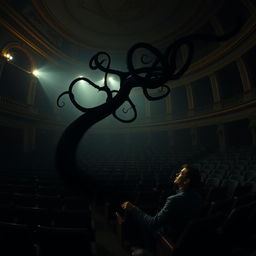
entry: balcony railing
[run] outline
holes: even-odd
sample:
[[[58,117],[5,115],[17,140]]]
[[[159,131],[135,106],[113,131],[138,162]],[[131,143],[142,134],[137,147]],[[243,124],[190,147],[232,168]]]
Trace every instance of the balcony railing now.
[[[247,93],[237,95],[231,98],[222,100],[218,103],[195,108],[195,109],[187,111],[176,111],[168,115],[162,115],[151,117],[151,122],[154,121],[172,120],[183,119],[191,117],[194,117],[211,113],[221,110],[224,110],[230,108],[248,103],[256,99],[256,90],[253,90]]]
[[[0,112],[5,113],[3,112],[7,112],[13,114],[31,115],[32,116],[38,115],[39,111],[34,107],[25,103],[19,102],[4,96],[0,96]]]

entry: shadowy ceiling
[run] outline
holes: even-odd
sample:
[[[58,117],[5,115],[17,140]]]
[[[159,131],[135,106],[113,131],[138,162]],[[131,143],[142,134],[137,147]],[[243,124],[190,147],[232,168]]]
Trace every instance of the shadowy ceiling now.
[[[140,0],[47,0],[31,0],[34,6],[44,20],[56,31],[69,40],[83,47],[99,50],[108,50],[125,51],[133,44],[139,42],[146,42],[152,44],[157,47],[164,48],[172,40],[191,33],[207,22],[218,10],[221,6],[223,1],[219,0]]]

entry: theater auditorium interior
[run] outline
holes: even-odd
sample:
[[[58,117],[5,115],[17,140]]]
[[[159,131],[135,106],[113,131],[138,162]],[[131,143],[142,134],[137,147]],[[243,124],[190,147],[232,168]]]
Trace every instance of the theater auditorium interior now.
[[[0,146],[1,153],[0,182],[0,255],[21,255],[32,256],[71,255],[78,256],[174,256],[201,255],[256,256],[256,32],[256,0],[250,0],[138,0],[0,0],[0,7]],[[126,223],[127,212],[120,205],[128,200],[150,216],[155,216],[164,205],[168,196],[175,194],[176,189],[173,180],[184,164],[189,164],[199,171],[201,178],[200,192],[203,199],[203,206],[198,216],[188,221],[176,239],[156,230],[150,249],[133,245]]]

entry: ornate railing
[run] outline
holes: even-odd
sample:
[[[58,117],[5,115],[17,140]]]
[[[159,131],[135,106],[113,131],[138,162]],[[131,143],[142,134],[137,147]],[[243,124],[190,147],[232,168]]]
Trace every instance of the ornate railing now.
[[[17,114],[22,114],[27,116],[31,115],[34,116],[39,114],[39,113],[38,109],[33,106],[20,102],[14,100],[8,97],[2,96],[0,96],[0,112],[4,112],[8,111],[8,113]]]

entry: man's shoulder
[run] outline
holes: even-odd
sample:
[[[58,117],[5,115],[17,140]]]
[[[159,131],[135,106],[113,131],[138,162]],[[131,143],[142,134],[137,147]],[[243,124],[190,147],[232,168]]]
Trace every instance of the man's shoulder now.
[[[182,192],[178,192],[178,193],[171,195],[166,199],[170,200],[182,197],[184,196],[184,193]]]

